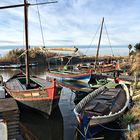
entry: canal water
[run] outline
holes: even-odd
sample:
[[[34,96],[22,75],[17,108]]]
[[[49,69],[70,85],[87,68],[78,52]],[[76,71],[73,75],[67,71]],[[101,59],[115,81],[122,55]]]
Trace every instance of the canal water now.
[[[44,116],[35,112],[25,111],[20,113],[20,122],[22,130],[22,133],[23,131],[25,135],[27,140],[77,140],[80,138],[75,134],[77,134],[77,130],[76,128],[78,124],[74,114],[73,111],[75,105],[73,101],[74,101],[75,95],[72,91],[66,88],[63,88],[61,96],[59,103],[59,106],[55,112],[54,111],[50,117],[51,118],[46,118],[46,116]],[[121,133],[117,131],[109,131],[105,130],[98,135],[98,138],[102,138],[106,140],[120,140],[121,138]],[[30,74],[35,75],[37,75],[43,78],[46,78],[46,72],[47,68],[43,67],[37,67],[30,69]],[[2,75],[5,81],[9,78],[16,72],[19,70],[0,70],[0,75]],[[113,127],[114,129],[113,125],[115,126],[115,129],[117,125],[115,124],[116,125],[113,124],[109,127]]]

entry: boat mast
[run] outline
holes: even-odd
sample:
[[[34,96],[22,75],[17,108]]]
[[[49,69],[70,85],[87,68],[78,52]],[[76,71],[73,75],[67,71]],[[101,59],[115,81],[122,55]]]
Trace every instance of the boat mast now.
[[[47,2],[32,4],[28,3],[28,0],[24,0],[24,4],[12,5],[8,6],[4,6],[0,7],[0,9],[5,9],[9,8],[22,7],[24,6],[24,21],[25,35],[25,39],[26,51],[25,58],[26,72],[26,82],[27,88],[29,86],[30,82],[29,78],[30,80],[29,67],[29,49],[28,45],[29,47],[28,42],[28,6],[41,5],[55,3],[57,3],[57,1]]]
[[[95,64],[97,64],[99,52],[100,45],[102,33],[104,21],[104,17],[103,16],[101,27],[99,39],[97,51],[96,56],[96,60],[95,58],[96,62]]]
[[[29,58],[28,43],[28,1],[26,0],[24,0],[24,21],[25,35],[25,39],[26,53],[25,58],[26,72],[26,85],[29,86],[30,82],[29,78],[30,80],[29,69]]]

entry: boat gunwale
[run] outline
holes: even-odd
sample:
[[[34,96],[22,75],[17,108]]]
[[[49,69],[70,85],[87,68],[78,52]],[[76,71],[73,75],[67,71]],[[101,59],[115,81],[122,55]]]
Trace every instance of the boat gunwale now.
[[[96,125],[96,121],[102,119],[110,119],[108,118],[112,119],[110,121],[114,118],[114,119],[118,118],[116,117],[119,116],[125,111],[129,104],[130,99],[130,95],[128,89],[128,88],[124,83],[120,83],[120,84],[123,88],[125,91],[126,97],[126,101],[124,107],[120,110],[119,111],[112,114],[106,115],[104,115],[100,116],[102,115],[94,116],[90,117],[90,121],[94,120],[94,121]],[[74,112],[78,120],[79,120],[78,117],[79,115],[80,117],[80,113],[78,112],[77,112],[76,108],[74,108]],[[106,121],[109,122],[109,121],[110,120]],[[99,93],[96,95],[97,96]]]
[[[66,75],[63,73],[55,73],[47,72],[47,75],[59,77],[66,78],[74,78],[84,76],[91,76],[92,72],[93,71],[87,71],[89,72],[75,74],[71,73],[73,74],[69,74],[65,73],[68,75]]]

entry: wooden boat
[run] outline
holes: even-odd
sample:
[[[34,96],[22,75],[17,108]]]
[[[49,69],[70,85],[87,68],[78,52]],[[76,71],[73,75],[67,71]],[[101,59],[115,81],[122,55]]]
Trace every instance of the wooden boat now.
[[[100,45],[102,37],[102,33],[104,24],[104,17],[103,17],[101,25],[99,38],[98,43],[97,50],[94,62],[86,64],[86,67],[85,64],[80,64],[76,67],[81,70],[84,69],[88,69],[88,70],[90,69],[94,72],[99,73],[112,72],[116,70],[120,69],[118,62],[116,65],[114,62],[113,63],[111,59],[112,59],[111,57],[107,58],[106,56],[102,57],[102,55],[99,60],[99,55]],[[108,59],[108,61],[104,60],[107,59]]]
[[[112,72],[116,70],[116,68],[114,64],[105,64],[101,65],[96,65],[96,69],[95,66],[89,65],[90,66],[86,66],[78,65],[78,69],[81,70],[85,69],[88,70],[92,69],[93,72],[100,73]]]
[[[34,76],[30,76],[30,86],[26,87],[26,82],[25,84],[26,79],[25,75],[24,75],[21,73],[19,73],[10,78],[5,84],[4,86],[7,93],[15,99],[20,107],[25,107],[36,110],[42,112],[47,113],[45,114],[50,115],[53,110],[58,106],[59,99],[61,94],[61,91],[62,87],[58,86],[55,79],[54,81],[54,78],[52,82],[47,81],[44,79]]]
[[[78,72],[66,71],[62,72],[58,71],[50,71],[46,73],[47,78],[55,78],[59,81],[78,81],[82,82],[87,83],[89,82],[92,74],[92,71],[91,70],[87,72],[85,72],[81,73],[83,72]]]
[[[105,124],[111,122],[115,120],[122,115],[127,108],[129,104],[130,98],[129,91],[128,87],[124,84],[115,84],[114,82],[114,86],[107,84],[108,85],[103,86],[89,94],[82,100],[78,103],[74,109],[74,112],[79,123],[81,122],[83,116],[87,116],[87,117],[89,120],[89,126],[96,126],[100,124]]]
[[[109,81],[107,78],[107,76],[99,73],[93,73],[91,76],[91,78],[89,82],[89,86],[93,89],[96,89],[108,83]]]
[[[9,65],[0,65],[0,69],[20,69],[21,67],[21,65],[19,64],[11,64]]]
[[[4,9],[18,7],[24,7],[24,15],[25,21],[24,19],[25,31],[25,45],[26,43],[25,59],[26,73],[25,75],[22,73],[15,75],[6,82],[4,86],[7,93],[17,101],[20,107],[26,107],[48,114],[46,115],[50,115],[51,113],[58,104],[62,87],[56,85],[56,81],[53,79],[51,82],[47,81],[44,79],[39,78],[35,76],[30,76],[29,69],[29,53],[28,34],[28,7],[33,4],[29,4],[27,0],[24,0],[24,4],[14,5],[0,7],[0,9]],[[48,4],[52,2],[45,3],[37,3],[34,5],[43,4]]]
[[[56,69],[50,70],[46,72],[46,77],[47,79],[56,78],[59,82],[62,81],[60,82],[67,81],[71,81],[69,82],[74,81],[88,83],[90,80],[92,72],[91,70],[84,72],[79,71],[78,69],[75,69],[73,65],[68,65],[69,61],[70,63],[70,58],[69,60],[66,65],[65,65],[63,69],[59,69],[59,67],[56,71]],[[78,47],[77,49],[74,45],[74,48],[53,48],[53,50],[71,51],[74,51],[74,53],[78,51]],[[72,54],[71,57],[72,59]]]

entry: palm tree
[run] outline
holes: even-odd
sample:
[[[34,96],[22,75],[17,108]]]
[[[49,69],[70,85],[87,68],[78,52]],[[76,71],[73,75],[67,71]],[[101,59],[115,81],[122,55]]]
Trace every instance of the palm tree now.
[[[140,43],[137,43],[134,47],[136,52],[134,57],[135,59],[132,65],[131,71],[133,72],[135,79],[135,87],[137,88],[138,83],[138,79],[140,76]]]
[[[130,43],[128,46],[129,52],[129,56],[130,54],[130,50],[132,49],[132,45]]]
[[[140,43],[138,43],[133,47],[137,50],[135,51],[140,51]]]

